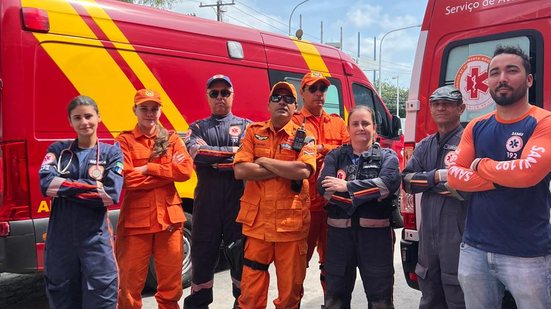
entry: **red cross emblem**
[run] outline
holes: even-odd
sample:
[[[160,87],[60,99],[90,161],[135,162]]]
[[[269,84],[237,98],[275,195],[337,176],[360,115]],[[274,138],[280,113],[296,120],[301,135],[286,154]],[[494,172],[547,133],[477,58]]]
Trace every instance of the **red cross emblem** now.
[[[483,70],[482,74],[479,74],[480,68],[472,66],[469,74],[467,74],[466,79],[467,85],[466,83],[467,92],[469,93],[470,99],[479,99],[479,91],[483,93],[487,93],[488,89],[488,85],[484,82],[488,79],[488,72]]]
[[[488,77],[487,68],[490,61],[489,57],[485,55],[472,55],[461,65],[456,74],[454,80],[454,86],[462,92],[464,101],[466,105],[467,112],[479,112],[490,111],[493,107],[494,102],[490,94],[488,84]]]
[[[238,126],[232,126],[229,128],[229,132],[230,136],[238,137],[241,133],[241,128]]]

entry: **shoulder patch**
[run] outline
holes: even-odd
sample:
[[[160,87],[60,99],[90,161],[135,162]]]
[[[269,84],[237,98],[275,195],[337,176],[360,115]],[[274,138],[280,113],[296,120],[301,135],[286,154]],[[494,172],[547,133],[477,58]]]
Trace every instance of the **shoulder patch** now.
[[[122,176],[123,174],[124,167],[122,166],[124,166],[122,162],[116,162],[115,166],[113,170],[115,173]]]
[[[42,165],[47,165],[51,164],[55,162],[56,158],[55,154],[51,152],[50,152],[46,154],[43,160]]]

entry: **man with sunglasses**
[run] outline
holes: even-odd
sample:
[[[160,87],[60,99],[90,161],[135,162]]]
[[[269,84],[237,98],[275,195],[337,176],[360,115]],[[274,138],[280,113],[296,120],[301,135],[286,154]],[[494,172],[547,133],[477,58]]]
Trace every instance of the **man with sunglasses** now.
[[[243,181],[235,179],[232,163],[237,150],[247,126],[252,121],[233,115],[231,111],[234,97],[233,85],[229,77],[222,75],[214,75],[207,82],[206,98],[211,110],[211,116],[195,122],[190,125],[190,131],[186,140],[186,146],[194,160],[198,181],[195,191],[193,214],[193,225],[191,257],[192,261],[192,280],[191,295],[184,299],[184,309],[208,308],[213,300],[213,282],[214,272],[219,256],[220,245],[223,240],[226,255],[230,254],[228,246],[236,243],[242,238],[241,225],[235,221],[239,210],[239,200],[243,192]],[[240,294],[241,266],[231,262],[230,272],[235,303]]]
[[[269,283],[268,267],[274,261],[277,276],[278,296],[274,301],[275,309],[295,309],[299,307],[302,294],[302,286],[306,272],[307,239],[310,220],[307,179],[316,169],[314,138],[291,120],[297,108],[296,100],[297,96],[293,85],[285,82],[280,82],[273,85],[268,108],[271,116],[270,120],[251,124],[247,130],[241,146],[234,159],[235,178],[246,180],[245,191],[241,199],[241,206],[237,221],[243,224],[243,234],[246,235],[243,274],[239,304],[240,308],[266,308]]]
[[[300,113],[293,115],[293,121],[297,124],[303,126],[310,132],[312,132],[317,143],[316,148],[317,152],[316,163],[318,172],[314,174],[309,178],[311,223],[308,239],[308,246],[307,261],[309,262],[313,255],[314,249],[317,245],[317,251],[319,256],[320,278],[321,284],[325,292],[325,275],[324,268],[327,226],[327,215],[323,208],[327,202],[316,190],[316,181],[326,154],[332,150],[343,144],[349,143],[350,139],[346,125],[341,117],[336,114],[327,114],[323,108],[325,102],[327,89],[331,84],[329,80],[320,72],[308,72],[302,79],[300,92],[303,99],[303,106]]]

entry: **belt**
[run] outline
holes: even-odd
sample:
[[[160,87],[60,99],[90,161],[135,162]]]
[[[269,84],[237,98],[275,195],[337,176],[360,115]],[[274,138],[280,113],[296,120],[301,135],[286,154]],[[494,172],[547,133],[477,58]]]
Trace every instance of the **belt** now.
[[[363,218],[359,218],[359,223],[360,227],[373,228],[378,228],[389,227],[390,223],[389,219],[379,219]],[[348,228],[352,226],[352,220],[349,218],[343,219],[327,218],[327,224],[332,227],[341,228]]]

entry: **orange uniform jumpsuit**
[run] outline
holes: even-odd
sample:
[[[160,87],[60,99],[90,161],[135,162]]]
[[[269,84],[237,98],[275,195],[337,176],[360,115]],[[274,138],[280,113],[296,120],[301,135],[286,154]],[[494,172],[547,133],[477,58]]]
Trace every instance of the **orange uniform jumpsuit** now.
[[[322,110],[321,116],[317,117],[310,113],[306,108],[302,108],[300,113],[293,116],[293,122],[299,125],[304,124],[305,128],[313,134],[317,145],[323,145],[323,150],[317,151],[316,164],[316,173],[313,173],[309,179],[310,195],[310,203],[311,221],[308,239],[307,263],[311,259],[316,245],[319,258],[320,269],[321,271],[320,280],[325,290],[324,268],[327,232],[327,215],[323,208],[327,202],[316,190],[316,181],[318,177],[325,157],[328,152],[344,144],[349,143],[350,139],[346,125],[343,119],[337,114],[328,114]]]
[[[147,136],[136,126],[135,130],[122,132],[116,139],[124,155],[124,186],[126,190],[119,217],[116,241],[116,255],[120,272],[119,297],[118,304],[120,309],[133,308],[142,308],[141,292],[146,279],[150,256],[154,256],[158,285],[157,293],[155,295],[159,308],[179,308],[178,301],[183,293],[181,282],[182,262],[183,258],[182,229],[185,217],[174,183],[189,180],[193,170],[192,160],[182,140],[175,134],[169,134],[167,153],[159,158],[150,159],[151,152],[157,132],[152,136]],[[172,157],[176,154],[185,154],[184,160],[179,163],[172,163]],[[132,169],[147,164],[147,172],[143,174]]]
[[[275,263],[279,296],[274,301],[275,308],[298,308],[302,295],[302,286],[306,271],[307,239],[310,221],[308,180],[304,179],[300,194],[291,189],[291,180],[279,177],[255,181],[247,179],[244,193],[241,199],[241,207],[236,221],[243,224],[243,233],[246,237],[243,274],[239,302],[240,308],[266,308],[269,281],[268,264]],[[315,147],[313,142],[306,144],[299,153],[291,149],[292,141],[299,126],[290,121],[278,132],[274,131],[271,121],[250,124],[241,146],[234,159],[234,164],[245,162],[253,162],[261,156],[280,160],[305,162],[315,172]]]

